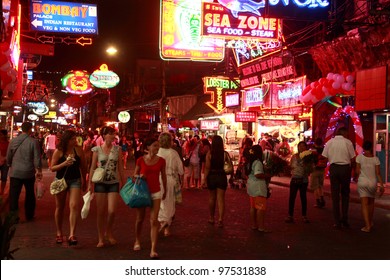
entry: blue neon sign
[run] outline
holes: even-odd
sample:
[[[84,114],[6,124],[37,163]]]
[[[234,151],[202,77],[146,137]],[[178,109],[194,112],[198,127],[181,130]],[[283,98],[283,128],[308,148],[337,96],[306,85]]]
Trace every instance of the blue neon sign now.
[[[67,33],[85,35],[98,35],[97,9],[97,5],[71,2],[64,2],[44,0],[32,0],[30,6],[30,27],[32,31],[48,32]]]

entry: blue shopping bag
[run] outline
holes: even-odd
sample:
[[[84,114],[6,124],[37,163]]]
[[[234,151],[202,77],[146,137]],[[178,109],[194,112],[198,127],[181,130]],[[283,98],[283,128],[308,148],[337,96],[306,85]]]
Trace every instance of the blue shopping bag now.
[[[136,208],[149,207],[152,205],[152,202],[147,183],[144,179],[138,177],[134,182],[129,177],[126,183],[120,191],[120,194],[125,204],[132,208]]]

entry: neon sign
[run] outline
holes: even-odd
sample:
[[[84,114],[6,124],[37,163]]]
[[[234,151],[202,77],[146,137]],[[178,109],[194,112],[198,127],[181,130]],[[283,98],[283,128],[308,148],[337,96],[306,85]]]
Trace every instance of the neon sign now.
[[[219,120],[202,120],[200,123],[200,129],[203,130],[218,130],[219,128]]]
[[[89,81],[89,75],[87,72],[83,71],[71,71],[67,74],[61,79],[63,87],[67,90],[66,91],[72,94],[81,95],[87,94],[91,92],[93,90],[90,82]]]
[[[122,111],[118,113],[118,120],[122,123],[128,123],[130,120],[130,116],[129,112],[125,111]]]
[[[238,122],[256,122],[257,120],[257,112],[252,111],[248,111],[244,112],[240,111],[242,112],[236,112],[235,115],[235,121]]]
[[[226,95],[225,101],[226,107],[238,106],[239,104],[239,94],[237,93],[238,94],[234,94]]]
[[[224,41],[220,39],[210,38],[202,38],[200,30],[201,28],[201,1],[187,0],[161,0],[160,31],[160,55],[162,59],[169,60],[185,60],[208,61],[223,61],[225,52]]]
[[[233,80],[226,77],[203,77],[204,87],[204,93],[206,94],[211,93],[211,101],[206,103],[209,107],[213,109],[218,114],[222,112],[226,107],[225,100],[224,96],[228,93],[236,93],[238,90],[238,86],[240,82],[237,78]]]
[[[268,18],[255,15],[239,14],[231,14],[227,8],[217,3],[202,3],[202,30],[201,34],[204,36],[220,37],[227,38],[254,38],[265,41],[272,40],[277,40],[279,35],[279,31],[281,28],[280,20],[276,18]]]
[[[54,32],[79,34],[98,35],[97,8],[96,4],[89,4],[66,2],[43,0],[32,0],[30,8],[30,28],[34,31]]]
[[[98,88],[101,88],[106,89],[115,87],[119,83],[120,79],[118,75],[112,71],[108,70],[108,68],[106,64],[102,64],[99,70],[95,70],[91,75],[89,78],[91,84]]]
[[[242,91],[242,102],[241,109],[242,111],[246,111],[251,107],[255,107],[263,105],[265,96],[268,94],[269,90],[269,84],[265,84],[261,87],[251,88],[252,89]]]

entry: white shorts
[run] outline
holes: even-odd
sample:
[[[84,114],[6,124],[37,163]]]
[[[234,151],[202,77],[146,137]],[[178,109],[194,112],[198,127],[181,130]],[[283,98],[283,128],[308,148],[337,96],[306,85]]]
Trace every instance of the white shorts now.
[[[160,190],[159,192],[153,193],[151,195],[152,200],[162,199],[162,193]]]

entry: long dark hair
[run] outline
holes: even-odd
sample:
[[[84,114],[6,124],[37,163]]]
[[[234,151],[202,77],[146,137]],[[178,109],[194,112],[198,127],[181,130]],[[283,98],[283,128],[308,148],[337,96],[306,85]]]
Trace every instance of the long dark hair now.
[[[223,140],[220,136],[216,135],[214,136],[213,137],[211,147],[211,166],[213,167],[217,167],[214,169],[218,169],[223,167],[224,163],[224,147]]]
[[[73,137],[77,135],[75,131],[73,130],[66,130],[62,135],[60,141],[58,145],[58,149],[62,151],[64,154],[67,150],[67,149],[69,142]]]
[[[249,161],[247,167],[248,174],[250,174],[252,170],[252,165],[254,161],[258,160],[263,163],[263,151],[261,146],[259,145],[253,145],[249,150],[248,155],[248,159]]]
[[[143,144],[143,152],[145,153],[148,149],[147,147],[152,145],[155,142],[159,140],[156,138],[148,138],[148,140],[147,138]]]

